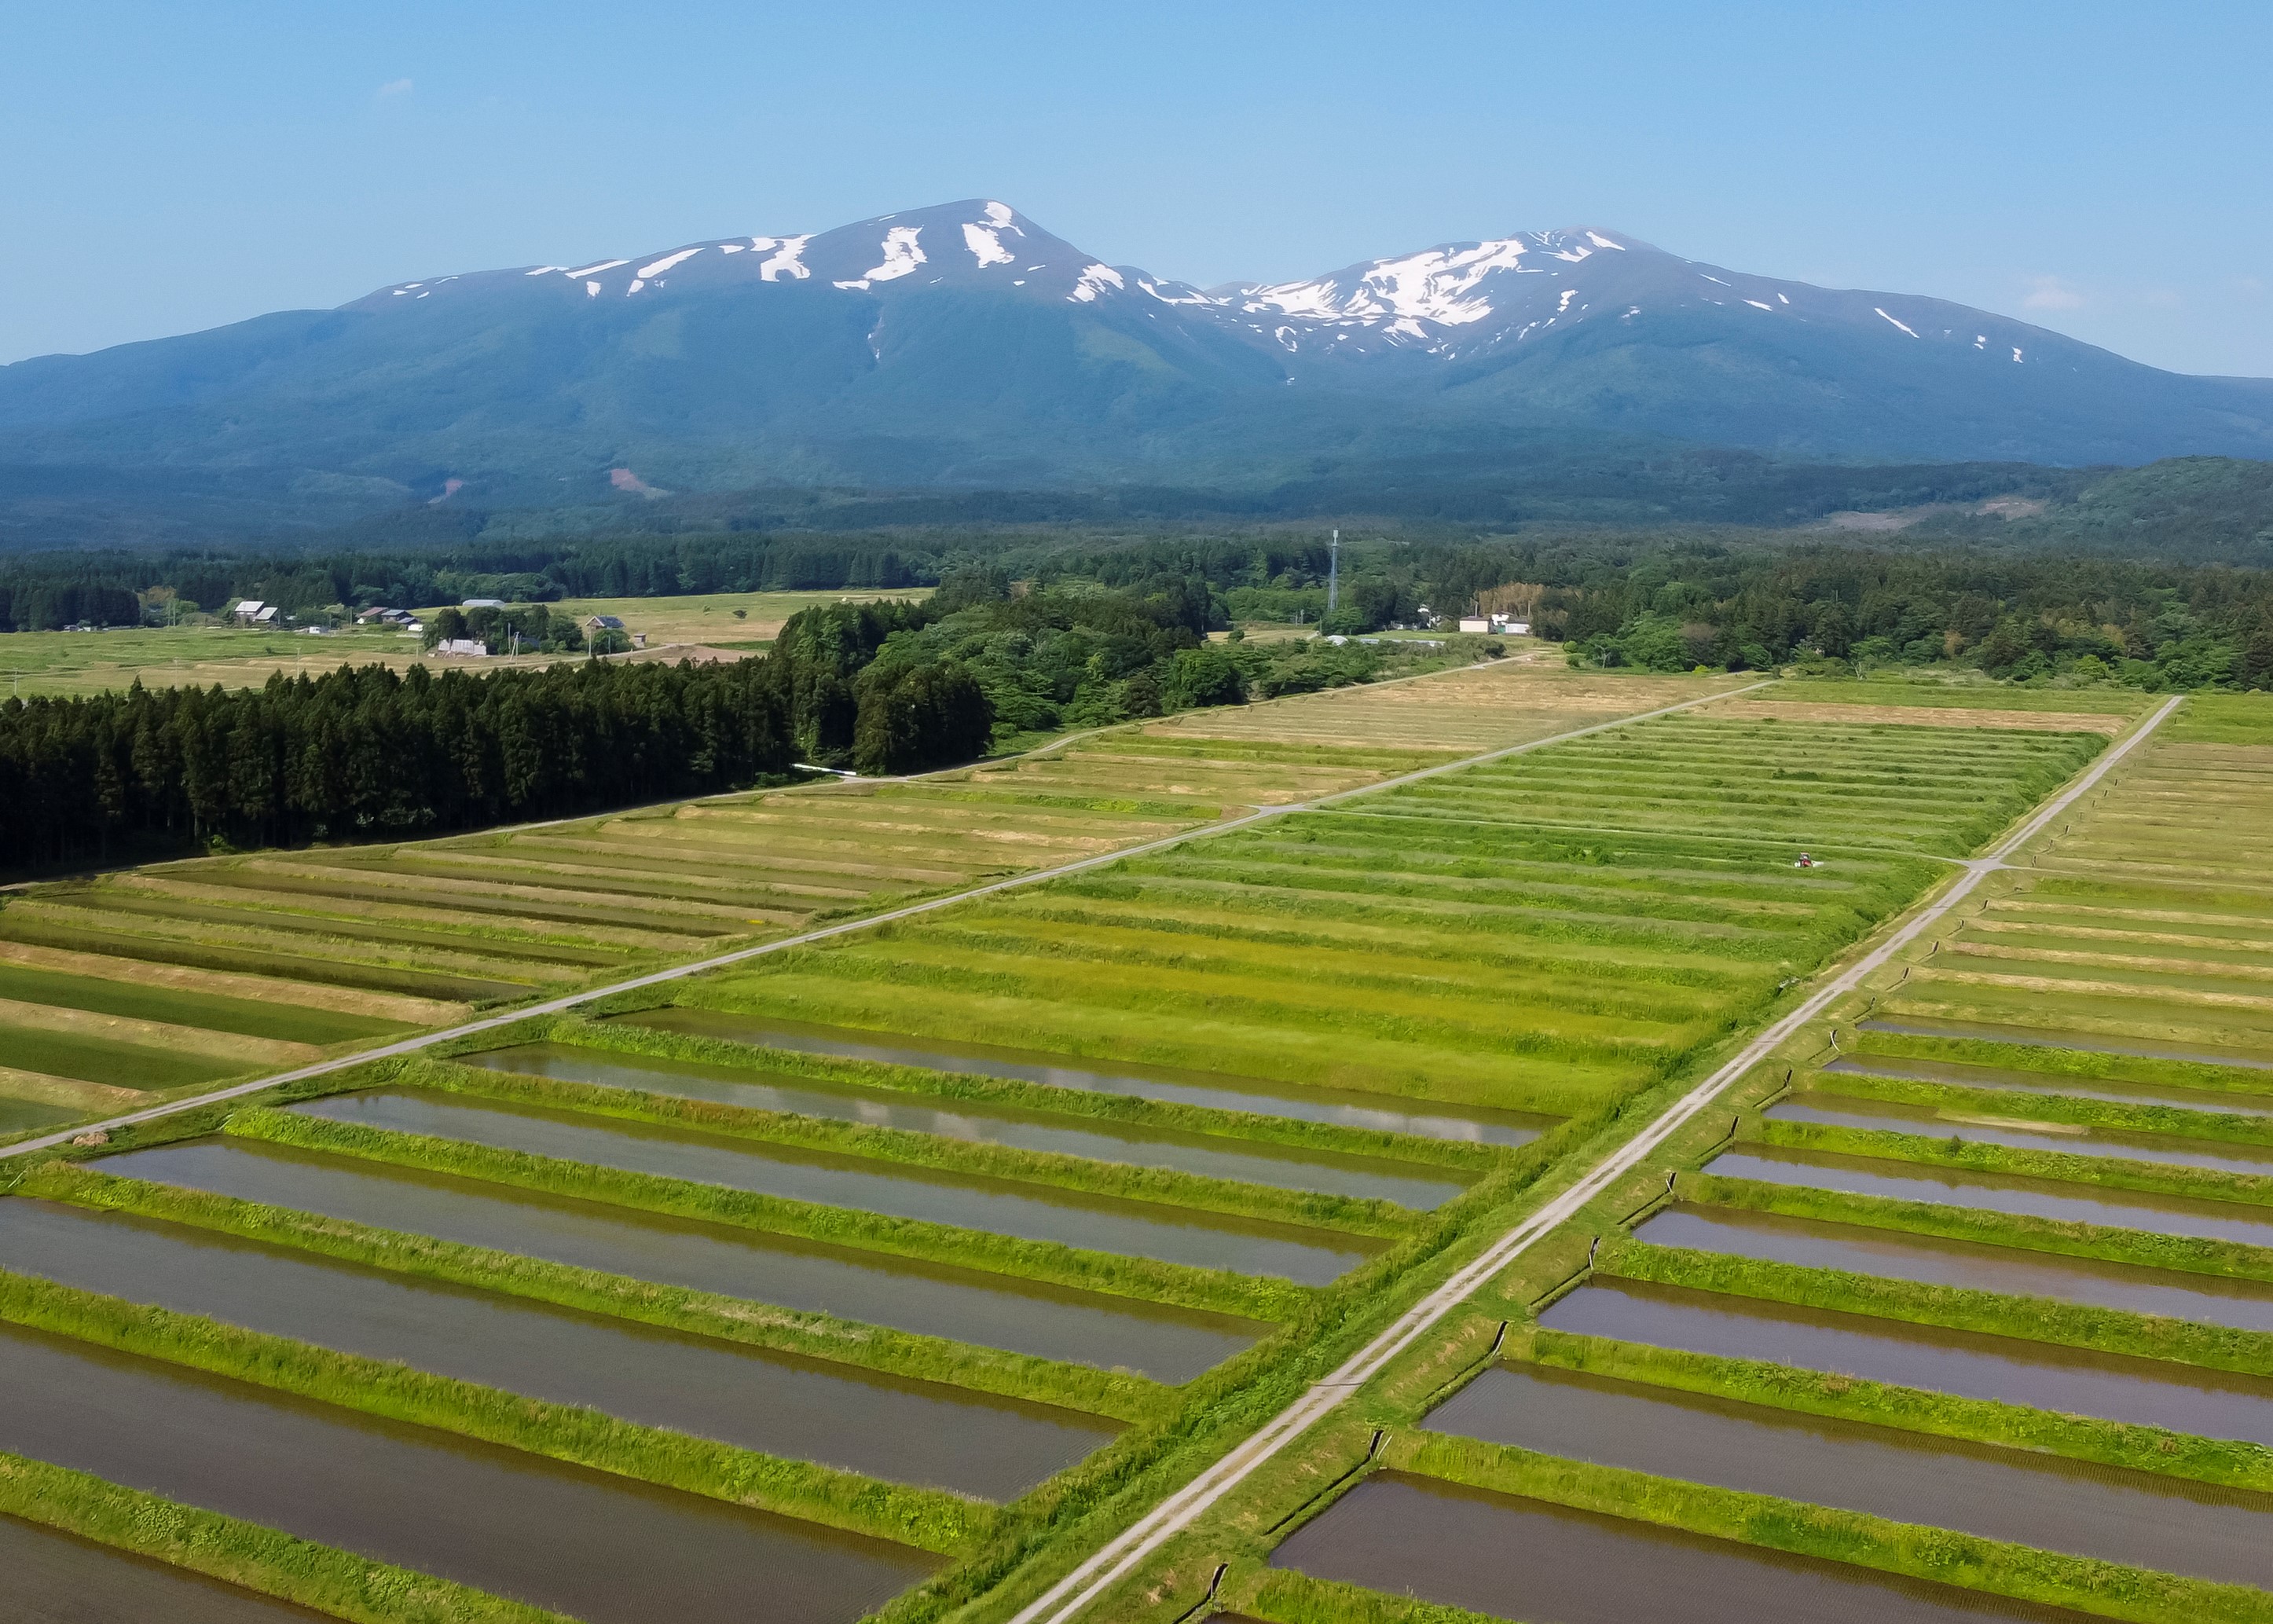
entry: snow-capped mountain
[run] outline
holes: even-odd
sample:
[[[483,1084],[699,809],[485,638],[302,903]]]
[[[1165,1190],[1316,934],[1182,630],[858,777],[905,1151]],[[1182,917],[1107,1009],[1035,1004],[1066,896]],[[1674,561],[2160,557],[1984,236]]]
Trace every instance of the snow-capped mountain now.
[[[732,489],[766,483],[1035,486],[1139,482],[1257,485],[1297,472],[1427,458],[1507,459],[1530,437],[1619,435],[1830,458],[2127,462],[2189,453],[2273,456],[2273,383],[2171,375],[2027,324],[1926,297],[1817,288],[1685,259],[1607,226],[1527,233],[1385,257],[1296,282],[1198,288],[1093,257],[997,200],[972,199],[820,231],[772,230],[579,261],[439,275],[386,287],[335,311],[288,311],[190,336],[0,367],[0,490],[204,481],[266,490],[272,513],[304,499],[379,506],[416,499],[544,505],[621,490]]]
[[[977,200],[883,216],[826,232],[736,236],[574,266],[553,265],[447,276],[384,288],[347,308],[378,311],[398,300],[456,296],[511,289],[517,276],[531,291],[568,300],[634,299],[759,284],[812,284],[845,292],[895,294],[945,284],[1026,292],[1017,296],[1084,303],[1123,288],[1123,273],[1095,261],[997,201]]]

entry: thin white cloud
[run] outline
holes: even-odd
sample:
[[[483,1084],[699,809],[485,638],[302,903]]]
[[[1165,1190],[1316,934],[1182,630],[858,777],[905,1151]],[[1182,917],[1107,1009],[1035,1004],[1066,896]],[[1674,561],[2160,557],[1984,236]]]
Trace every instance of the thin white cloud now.
[[[2089,302],[2083,294],[2067,286],[2057,276],[2045,275],[2030,279],[2031,289],[2022,300],[2023,308],[2031,310],[2069,311],[2083,308]]]
[[[388,99],[409,95],[415,90],[414,81],[409,78],[401,78],[381,85],[374,94],[380,99]]]

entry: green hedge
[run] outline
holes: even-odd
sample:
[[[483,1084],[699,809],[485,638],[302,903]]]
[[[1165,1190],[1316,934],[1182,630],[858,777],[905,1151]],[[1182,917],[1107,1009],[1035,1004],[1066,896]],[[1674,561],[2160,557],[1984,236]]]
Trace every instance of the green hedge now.
[[[1313,1290],[1285,1281],[1196,1268],[783,1198],[444,1139],[330,1121],[284,1111],[256,1107],[233,1114],[224,1130],[233,1135],[626,1207],[1136,1298],[1272,1321],[1292,1318],[1314,1297]]]
[[[63,1467],[0,1452],[0,1513],[363,1624],[572,1624],[565,1616],[417,1572],[356,1555],[226,1515],[189,1507]]]
[[[580,1268],[542,1259],[373,1227],[214,1194],[132,1179],[56,1161],[29,1169],[19,1193],[101,1209],[120,1211],[292,1247],[340,1260],[836,1363],[1135,1422],[1154,1418],[1174,1403],[1174,1391],[1134,1373],[1106,1371]]]
[[[1382,1455],[1386,1466],[1452,1483],[1739,1543],[2047,1605],[2078,1609],[2139,1624],[2273,1624],[2273,1595],[2252,1587],[2184,1577],[1752,1493],[1672,1479],[1446,1434],[1414,1431],[1394,1435]]]
[[[0,1270],[0,1321],[235,1379],[358,1411],[456,1433],[614,1474],[951,1555],[970,1547],[989,1530],[994,1508],[945,1491],[899,1485],[622,1420],[588,1408],[551,1403],[183,1313]]]

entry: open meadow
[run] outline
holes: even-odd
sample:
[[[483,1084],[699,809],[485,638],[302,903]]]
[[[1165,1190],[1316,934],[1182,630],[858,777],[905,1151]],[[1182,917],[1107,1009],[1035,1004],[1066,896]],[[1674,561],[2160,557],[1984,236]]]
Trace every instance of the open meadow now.
[[[380,664],[399,672],[418,666],[486,670],[544,665],[581,655],[503,655],[475,661],[429,653],[419,637],[388,627],[351,627],[319,636],[289,628],[266,630],[213,625],[76,632],[17,632],[0,637],[0,696],[89,695],[140,682],[146,687],[259,687],[274,675],[314,677],[343,665]],[[593,615],[615,616],[648,643],[635,657],[673,657],[699,650],[740,654],[754,652],[768,644],[790,616],[809,607],[882,597],[921,599],[933,589],[921,587],[882,592],[767,592],[641,598],[563,600],[546,606],[551,613],[581,621]]]
[[[2099,715],[2054,727],[1890,709],[1826,715],[1729,679],[1633,677],[1509,665],[1106,730],[1011,760],[912,780],[840,782],[440,842],[197,861],[18,893],[0,914],[0,1019],[28,1064],[0,1077],[19,1111],[90,1105],[69,1089],[192,1089],[114,1051],[244,1074],[496,1011],[496,1027],[0,1166],[0,1342],[22,1380],[0,1397],[0,1529],[79,1538],[99,1588],[131,1556],[332,1617],[740,1618],[756,1584],[783,1620],[1003,1618],[1073,1559],[1292,1396],[1350,1344],[1776,1010],[1786,993],[1909,906],[2107,748]],[[1394,1614],[1426,1587],[1395,1564],[1460,1527],[1504,1545],[1514,1517],[1630,1557],[1633,1605],[1704,1548],[1740,1575],[1766,1542],[1667,1458],[1573,1463],[1568,1436],[1510,1435],[1486,1381],[1417,1426],[1493,1343],[1506,1380],[1571,1383],[1605,1335],[1529,1313],[1587,1260],[1582,1235],[1495,1283],[1230,1515],[1194,1530],[1109,1608],[1169,1624],[1228,1560],[1231,1608],[1288,1624]],[[609,992],[634,974],[1091,857],[1094,865],[683,979]],[[1691,1253],[1617,1231],[1575,1303],[1665,1285],[1647,1260]],[[1866,1608],[1912,1593],[1842,1546],[1853,1582],[1796,1567],[1779,1583]],[[1436,1603],[1521,1617],[1489,1572],[1435,1564]],[[1337,1506],[1373,1506],[1363,1538],[1317,1492],[1361,1456],[1369,1425],[1386,1428],[1373,1474]],[[1658,1412],[1552,1389],[1555,1414],[1618,1413],[1646,1444]],[[1651,1171],[1654,1191],[1728,1135],[1726,1113]],[[1801,1128],[1769,1113],[1740,1131],[1739,1149]],[[514,1021],[517,1006],[583,991],[574,1008]],[[1686,1530],[1645,1559],[1632,1529]],[[1663,1474],[1644,1517],[1618,1496]]]

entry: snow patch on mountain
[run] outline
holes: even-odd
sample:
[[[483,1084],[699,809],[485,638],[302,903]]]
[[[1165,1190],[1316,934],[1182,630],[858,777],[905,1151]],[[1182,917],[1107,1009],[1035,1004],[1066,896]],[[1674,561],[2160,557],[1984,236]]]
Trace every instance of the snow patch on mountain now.
[[[635,278],[643,281],[652,281],[674,266],[704,251],[700,246],[680,250],[640,267],[635,273]]]
[[[1073,290],[1068,296],[1069,302],[1095,302],[1108,289],[1118,291],[1125,288],[1124,279],[1117,270],[1101,264],[1091,264],[1082,271]]]
[[[882,261],[856,280],[836,281],[836,288],[866,290],[877,282],[893,281],[911,274],[928,259],[919,243],[921,227],[894,227],[888,230],[881,247]]]
[[[812,233],[783,238],[754,237],[751,245],[754,251],[774,251],[759,266],[761,280],[769,282],[786,276],[795,280],[807,280],[813,273],[810,268],[801,263],[801,255],[812,238]]]
[[[1004,228],[980,225],[974,222],[965,222],[961,228],[966,245],[980,267],[994,265],[1014,265],[1016,258],[1002,244],[1001,235]],[[1006,228],[1014,231],[1018,229],[1014,226]]]

